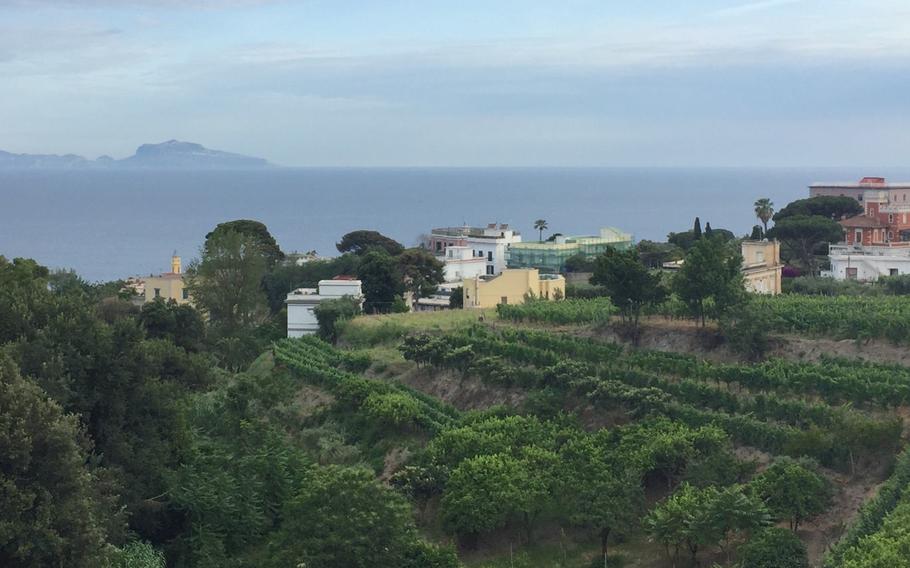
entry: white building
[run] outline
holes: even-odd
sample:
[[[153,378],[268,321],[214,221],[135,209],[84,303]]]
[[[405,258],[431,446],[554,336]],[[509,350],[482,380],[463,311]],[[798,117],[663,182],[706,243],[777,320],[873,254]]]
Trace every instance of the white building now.
[[[338,299],[345,296],[349,296],[363,301],[361,280],[340,277],[330,280],[322,280],[318,282],[318,288],[298,288],[286,296],[287,314],[287,336],[291,338],[314,334],[318,331],[318,322],[313,309],[323,301]]]
[[[506,253],[511,244],[521,242],[521,235],[506,224],[492,223],[483,228],[463,226],[459,227],[436,228],[432,230],[426,241],[427,248],[436,255],[438,259],[446,265],[445,274],[447,282],[460,282],[466,278],[471,278],[483,275],[496,275],[506,269]],[[448,255],[451,247],[452,254]]]
[[[445,282],[460,282],[467,278],[472,278],[487,274],[488,270],[488,261],[486,256],[478,256],[477,249],[467,246],[449,246],[445,248],[445,254],[437,257],[444,263],[444,274]]]
[[[831,265],[830,276],[840,280],[874,281],[883,276],[890,276],[910,274],[910,246],[895,246],[892,242],[892,246],[885,246],[842,244],[829,246],[829,257]]]

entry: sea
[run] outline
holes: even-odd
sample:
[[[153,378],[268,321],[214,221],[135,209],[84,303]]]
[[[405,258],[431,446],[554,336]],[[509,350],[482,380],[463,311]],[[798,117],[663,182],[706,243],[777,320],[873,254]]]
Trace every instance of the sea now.
[[[669,232],[691,229],[694,219],[744,235],[757,223],[752,205],[757,198],[769,197],[779,208],[793,200],[809,196],[807,186],[813,181],[851,181],[866,176],[884,176],[899,182],[910,179],[910,168],[842,168],[292,168],[220,171],[102,170],[0,170],[0,256],[32,258],[50,268],[73,269],[88,281],[103,281],[167,271],[174,252],[188,261],[197,256],[205,236],[219,222],[236,219],[256,219],[266,224],[285,252],[316,250],[319,255],[336,255],[335,243],[347,232],[358,229],[375,229],[408,245],[416,245],[433,227],[506,223],[522,232],[525,241],[539,238],[533,221],[545,218],[549,227],[543,238],[554,232],[570,235],[596,234],[601,226],[613,226],[632,233],[636,239],[664,240]]]

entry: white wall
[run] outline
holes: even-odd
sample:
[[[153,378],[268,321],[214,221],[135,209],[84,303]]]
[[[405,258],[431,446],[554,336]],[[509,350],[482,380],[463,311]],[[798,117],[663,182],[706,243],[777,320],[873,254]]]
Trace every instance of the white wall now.
[[[488,274],[486,266],[492,267],[492,274],[498,274],[506,269],[506,264],[505,253],[509,244],[516,242],[521,242],[521,237],[509,234],[506,238],[501,238],[494,240],[468,237],[466,245],[468,249],[480,251],[485,261],[485,266],[484,271],[480,274]],[[492,260],[490,260],[490,253],[492,253]]]
[[[313,310],[316,304],[302,304],[288,303],[287,310],[287,335],[292,338],[315,334],[318,329],[318,324],[317,319]]]
[[[860,255],[839,255],[830,257],[831,265],[831,273],[834,278],[840,280],[847,279],[848,268],[856,268],[856,279],[862,281],[873,281],[882,276],[889,276],[892,269],[896,269],[899,275],[910,274],[910,256],[882,256]]]
[[[319,295],[335,298],[339,298],[345,296],[360,297],[362,293],[362,284],[360,280],[321,280],[318,284]]]

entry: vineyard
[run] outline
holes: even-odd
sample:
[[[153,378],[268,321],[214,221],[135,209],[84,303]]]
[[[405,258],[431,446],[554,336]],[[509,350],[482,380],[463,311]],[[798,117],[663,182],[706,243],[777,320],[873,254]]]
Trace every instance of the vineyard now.
[[[669,417],[695,427],[709,423],[721,427],[733,440],[775,454],[811,456],[831,468],[852,469],[858,457],[879,457],[892,454],[898,443],[901,431],[901,420],[856,409],[864,406],[872,410],[898,403],[910,393],[910,375],[893,373],[893,368],[851,364],[834,360],[819,364],[773,361],[754,366],[710,364],[685,355],[625,350],[621,346],[565,335],[522,329],[492,329],[479,326],[439,336],[420,336],[408,338],[402,348],[405,357],[419,363],[451,368],[497,384],[516,382],[527,388],[555,388],[585,398],[607,410],[618,405],[634,417],[656,415]]]
[[[910,522],[910,450],[905,450],[898,458],[891,476],[879,490],[877,495],[864,505],[854,523],[825,558],[824,568],[862,568],[876,566],[901,566],[907,563],[907,539],[906,528]]]
[[[757,448],[776,456],[809,457],[834,470],[855,474],[859,465],[891,459],[901,443],[902,422],[890,409],[910,403],[910,369],[830,358],[814,363],[774,360],[755,365],[716,364],[682,354],[634,350],[588,338],[522,328],[476,326],[443,334],[410,336],[400,348],[405,357],[423,366],[446,368],[500,386],[519,386],[534,392],[556,393],[559,403],[550,409],[554,414],[570,400],[585,401],[604,412],[622,411],[632,423],[665,417],[690,428],[715,427],[738,445]],[[879,558],[897,548],[902,524],[910,517],[910,455],[902,454],[891,477],[877,497],[865,505],[858,520],[826,559],[826,568],[868,566],[871,558]]]
[[[729,565],[739,555],[750,555],[751,540],[792,538],[791,532],[776,533],[766,527],[788,520],[791,529],[826,512],[837,495],[830,477],[863,478],[893,460],[901,445],[902,423],[894,408],[910,404],[910,368],[831,358],[812,363],[774,359],[751,365],[709,362],[686,354],[639,350],[590,338],[520,326],[465,324],[388,337],[418,373],[470,378],[493,388],[519,389],[529,394],[522,406],[465,413],[396,380],[372,378],[366,372],[374,364],[364,352],[336,349],[315,338],[283,340],[274,345],[275,358],[299,378],[332,394],[337,416],[355,416],[360,429],[384,437],[416,436],[412,454],[390,477],[390,483],[413,501],[418,510],[433,510],[432,522],[466,550],[505,540],[527,547],[544,528],[554,524],[599,534],[601,553],[610,556],[612,534],[641,543],[663,543],[650,552],[647,567],[699,562]],[[891,476],[823,560],[825,568],[870,566],[871,559],[887,557],[900,542],[902,524],[910,517],[910,452],[898,457]],[[601,300],[502,306],[501,320],[569,323],[599,321],[597,313],[613,313],[609,304]],[[812,503],[795,505],[776,497],[776,484],[788,476],[801,480]],[[771,465],[764,472],[737,457],[734,448],[761,450]],[[582,416],[610,416],[613,427],[587,432],[577,420]],[[645,491],[663,495],[657,503],[645,508]],[[668,520],[683,502],[688,519]],[[689,521],[704,532],[698,539],[686,527]],[[820,563],[823,549],[814,548],[811,555]]]
[[[356,373],[365,369],[370,363],[368,359],[334,349],[324,342],[313,337],[279,341],[273,349],[276,359],[297,373],[307,382],[325,389],[336,397],[342,409],[392,427],[421,429],[430,432],[436,432],[453,423],[457,416],[457,411],[431,397],[402,385],[369,380]]]
[[[878,297],[858,296],[814,296],[786,294],[775,296],[754,296],[751,300],[754,307],[767,318],[768,331],[782,333],[793,333],[863,340],[875,338],[886,339],[895,343],[910,342],[910,296],[882,296]],[[563,324],[597,324],[608,320],[617,311],[605,297],[590,300],[576,299],[557,302],[531,302],[520,305],[504,305],[497,308],[501,318],[515,322],[529,322]],[[649,314],[673,318],[684,318],[687,314],[685,306],[676,299],[671,299],[651,310]]]

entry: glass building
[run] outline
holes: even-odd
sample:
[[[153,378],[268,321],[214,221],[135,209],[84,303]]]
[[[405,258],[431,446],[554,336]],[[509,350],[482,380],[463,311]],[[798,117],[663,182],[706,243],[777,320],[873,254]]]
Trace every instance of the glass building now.
[[[578,255],[591,259],[603,254],[609,247],[624,251],[633,245],[633,238],[631,234],[612,227],[601,228],[599,235],[593,236],[557,236],[554,241],[513,243],[507,248],[506,259],[508,268],[538,268],[541,272],[552,273],[561,273],[565,271],[566,259]]]

